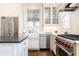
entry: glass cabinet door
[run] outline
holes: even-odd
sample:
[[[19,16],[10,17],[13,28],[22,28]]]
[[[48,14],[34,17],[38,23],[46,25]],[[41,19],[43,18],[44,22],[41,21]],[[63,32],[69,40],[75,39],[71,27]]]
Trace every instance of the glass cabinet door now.
[[[57,7],[53,7],[49,6],[50,7],[44,7],[44,16],[45,24],[47,25],[58,24],[58,14],[56,8]]]
[[[53,13],[52,16],[53,17],[52,20],[52,24],[58,24],[58,14],[56,10],[56,7],[54,7],[51,9],[53,10],[52,13]]]
[[[49,18],[51,18],[50,14],[51,16],[50,9],[51,11],[50,7],[45,7],[44,12],[45,24],[50,24],[51,23],[51,19]]]

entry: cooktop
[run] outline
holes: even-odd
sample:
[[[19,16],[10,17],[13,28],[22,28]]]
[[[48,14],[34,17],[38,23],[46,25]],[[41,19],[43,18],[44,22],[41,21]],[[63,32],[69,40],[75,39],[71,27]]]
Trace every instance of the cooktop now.
[[[79,35],[70,34],[64,35],[66,34],[61,34],[57,36],[59,36],[65,38],[72,40],[77,40],[78,42],[79,38]]]

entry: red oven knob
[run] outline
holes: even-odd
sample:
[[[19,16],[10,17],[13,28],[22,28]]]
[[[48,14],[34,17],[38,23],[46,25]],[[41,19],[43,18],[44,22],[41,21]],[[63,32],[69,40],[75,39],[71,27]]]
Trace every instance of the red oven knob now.
[[[61,40],[60,42],[61,46],[63,42]]]
[[[67,47],[67,43],[65,43],[64,46]]]
[[[70,48],[73,49],[72,45]]]
[[[63,41],[62,43],[63,47],[65,43]]]
[[[60,43],[62,44],[62,40]]]
[[[62,42],[62,45],[64,45],[64,42]]]
[[[59,44],[61,44],[61,41],[59,41]]]
[[[70,45],[67,45],[67,48],[70,48]]]

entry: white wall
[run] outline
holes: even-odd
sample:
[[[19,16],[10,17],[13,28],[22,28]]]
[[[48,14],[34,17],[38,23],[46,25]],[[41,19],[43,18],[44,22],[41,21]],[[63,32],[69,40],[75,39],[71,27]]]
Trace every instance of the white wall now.
[[[71,29],[71,13],[73,12],[59,12],[59,17],[60,15],[59,19],[60,23],[60,28],[62,29],[60,29],[62,33],[66,32],[70,33]]]
[[[71,31],[70,32],[75,34],[79,34],[79,9],[74,12],[72,12],[71,17]]]
[[[51,25],[49,26],[45,26],[43,31],[46,32],[50,32],[55,33],[55,31],[61,32],[60,31],[60,29],[59,25]]]
[[[0,4],[0,18],[1,16],[10,17],[19,17],[19,33],[22,33],[23,27],[23,8],[21,4],[11,3],[12,4],[8,3],[9,4],[5,3],[4,4]]]
[[[70,25],[69,23],[70,28],[65,29],[67,28],[62,28],[62,26],[63,26],[61,21],[63,20],[64,16],[62,18],[60,14],[60,16],[59,20],[60,18],[60,24],[61,32],[62,32],[68,31],[68,33],[73,34],[79,34],[79,9],[77,10],[73,12],[69,12],[70,14],[69,21]],[[66,15],[65,14],[65,16],[66,16]]]

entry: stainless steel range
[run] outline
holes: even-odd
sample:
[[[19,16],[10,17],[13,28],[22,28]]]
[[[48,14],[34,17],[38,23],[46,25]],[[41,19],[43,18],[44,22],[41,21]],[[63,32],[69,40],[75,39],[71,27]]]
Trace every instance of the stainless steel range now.
[[[56,39],[56,54],[59,56],[77,56],[78,55],[79,57],[79,35],[74,35],[71,34],[67,35],[58,35]]]

